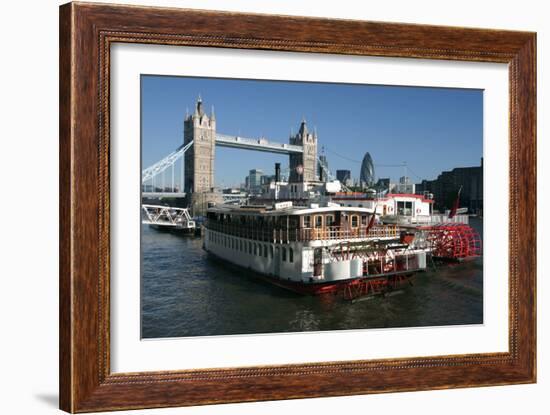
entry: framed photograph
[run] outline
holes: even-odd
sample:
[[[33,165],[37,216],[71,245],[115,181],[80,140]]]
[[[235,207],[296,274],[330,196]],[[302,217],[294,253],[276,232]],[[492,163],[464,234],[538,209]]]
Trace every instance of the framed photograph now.
[[[527,383],[536,382],[536,72],[536,34],[524,32],[97,4],[69,3],[60,7],[60,408],[70,413]]]

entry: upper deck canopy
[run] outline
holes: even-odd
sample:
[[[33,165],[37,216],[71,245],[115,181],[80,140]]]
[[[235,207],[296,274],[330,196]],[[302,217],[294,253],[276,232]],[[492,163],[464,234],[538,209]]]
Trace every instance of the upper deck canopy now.
[[[340,206],[323,206],[323,207],[314,205],[306,206],[291,206],[276,208],[274,206],[256,205],[246,205],[242,206],[226,205],[217,205],[208,209],[208,212],[223,214],[227,214],[251,216],[276,216],[299,215],[306,215],[336,212],[346,212],[362,214],[371,214],[375,212],[373,208],[350,207]]]

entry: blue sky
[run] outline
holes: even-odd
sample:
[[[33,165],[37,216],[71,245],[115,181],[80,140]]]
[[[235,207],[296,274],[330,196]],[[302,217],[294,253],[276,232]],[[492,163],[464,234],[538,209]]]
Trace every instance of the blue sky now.
[[[337,169],[350,169],[354,178],[359,176],[360,162],[368,150],[374,161],[377,178],[390,176],[394,181],[403,174],[403,167],[387,167],[407,162],[408,174],[415,183],[423,178],[433,179],[442,171],[458,167],[479,165],[483,149],[483,94],[482,90],[292,82],[156,76],[144,75],[142,79],[141,101],[142,109],[142,166],[146,167],[163,158],[183,142],[183,121],[187,108],[192,111],[199,93],[209,114],[211,106],[215,107],[218,132],[253,138],[263,136],[273,141],[287,142],[291,129],[296,132],[303,117],[307,120],[308,127],[317,129],[319,152],[323,146],[333,175]],[[281,162],[283,167],[288,166],[288,156],[218,147],[216,151],[215,173],[217,186],[230,186],[243,182],[250,169],[259,168],[272,175],[274,163]]]

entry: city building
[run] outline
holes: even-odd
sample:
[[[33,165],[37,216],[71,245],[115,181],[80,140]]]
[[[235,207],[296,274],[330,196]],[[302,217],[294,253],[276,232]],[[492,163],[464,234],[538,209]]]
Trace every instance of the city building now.
[[[346,186],[352,185],[351,184],[351,171],[349,170],[336,170],[336,177],[339,182]]]
[[[361,166],[360,175],[360,186],[363,188],[368,188],[374,186],[375,176],[375,171],[373,161],[371,156],[368,151],[364,156]]]
[[[264,175],[263,170],[257,169],[251,169],[247,178],[248,188],[248,190],[252,193],[261,193],[262,179]]]
[[[480,166],[468,167],[457,167],[450,171],[444,171],[434,180],[424,180],[416,186],[416,192],[420,194],[432,193],[435,201],[435,205],[436,209],[443,210],[451,209],[461,187],[460,198],[460,207],[467,207],[470,213],[482,213],[483,207],[483,159],[482,157]]]
[[[401,194],[415,194],[415,184],[413,184],[408,176],[403,176],[399,178],[399,182],[390,186],[390,191],[394,193]]]

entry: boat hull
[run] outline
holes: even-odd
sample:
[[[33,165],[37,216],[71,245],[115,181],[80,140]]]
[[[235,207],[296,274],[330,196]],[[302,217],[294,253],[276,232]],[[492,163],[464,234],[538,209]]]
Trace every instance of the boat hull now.
[[[200,235],[200,228],[179,227],[177,226],[167,226],[155,224],[149,224],[149,227],[159,232],[174,233],[172,234],[184,235],[195,236]]]
[[[343,294],[345,298],[352,299],[361,295],[380,294],[410,282],[410,278],[415,274],[411,271],[390,273],[386,274],[335,281],[321,282],[305,282],[293,281],[289,279],[280,278],[262,273],[249,268],[242,267],[223,258],[210,251],[206,250],[210,258],[225,265],[229,265],[231,268],[241,272],[245,272],[252,277],[262,280],[276,286],[303,295]]]

